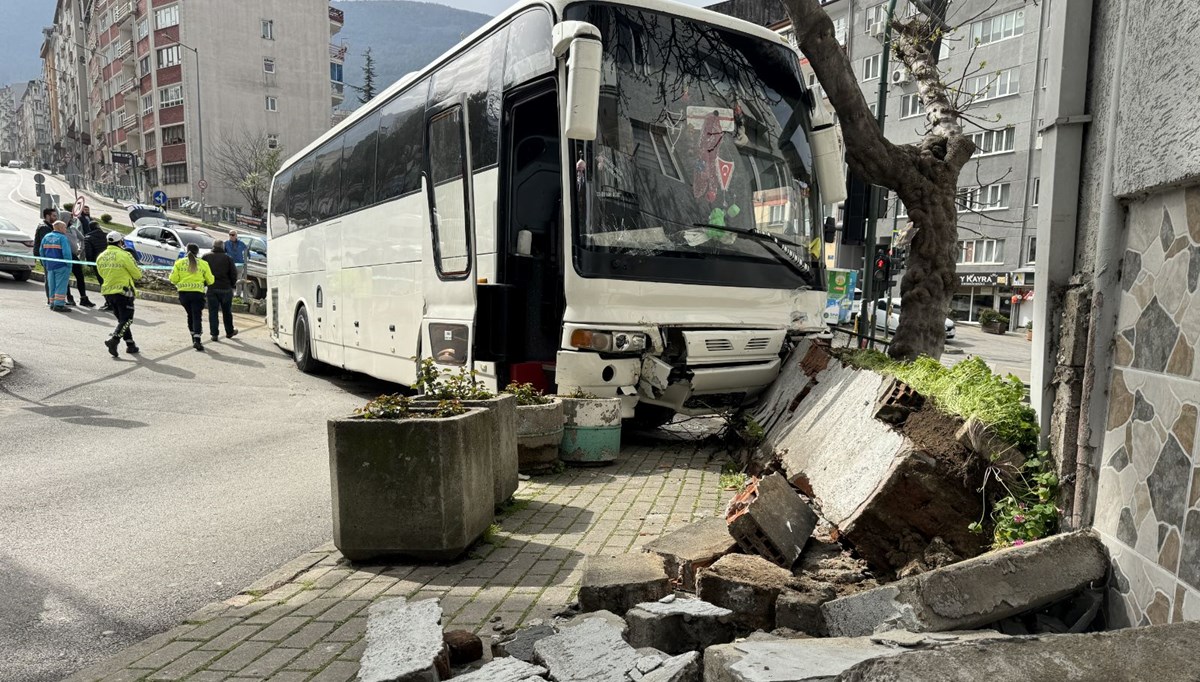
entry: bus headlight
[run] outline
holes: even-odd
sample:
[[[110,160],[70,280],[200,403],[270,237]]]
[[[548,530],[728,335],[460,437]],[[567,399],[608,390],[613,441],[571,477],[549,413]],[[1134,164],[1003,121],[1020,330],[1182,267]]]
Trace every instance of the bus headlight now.
[[[570,341],[572,346],[579,349],[603,352],[631,353],[644,352],[648,346],[648,338],[646,334],[638,332],[605,332],[590,330],[576,330],[571,333]]]

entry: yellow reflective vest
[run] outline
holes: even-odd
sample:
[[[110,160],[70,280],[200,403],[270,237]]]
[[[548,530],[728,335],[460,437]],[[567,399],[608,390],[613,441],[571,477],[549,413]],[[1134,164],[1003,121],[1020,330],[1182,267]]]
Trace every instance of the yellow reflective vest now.
[[[207,285],[211,285],[215,281],[210,268],[207,262],[197,257],[196,272],[189,271],[189,262],[186,256],[175,262],[169,278],[179,292],[204,292]]]
[[[123,294],[129,296],[135,296],[134,282],[141,279],[143,273],[136,263],[132,255],[119,245],[111,244],[96,258],[96,269],[103,281],[101,295]]]

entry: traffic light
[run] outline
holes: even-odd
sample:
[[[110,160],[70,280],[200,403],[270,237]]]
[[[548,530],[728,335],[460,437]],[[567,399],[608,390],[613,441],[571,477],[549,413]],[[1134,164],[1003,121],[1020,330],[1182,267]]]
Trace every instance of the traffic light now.
[[[891,267],[894,272],[899,272],[905,270],[907,259],[907,248],[896,247],[892,249],[890,261]]]
[[[877,281],[883,282],[890,280],[890,264],[889,247],[885,245],[877,245],[874,258],[874,263],[873,278]]]

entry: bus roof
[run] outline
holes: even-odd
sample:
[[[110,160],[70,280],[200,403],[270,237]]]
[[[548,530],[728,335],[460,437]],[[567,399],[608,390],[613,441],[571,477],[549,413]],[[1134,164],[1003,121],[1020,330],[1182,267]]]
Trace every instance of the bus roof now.
[[[291,167],[325,142],[382,106],[394,95],[404,90],[408,85],[434,71],[443,63],[454,57],[472,43],[493,32],[496,28],[523,11],[535,7],[545,7],[553,10],[554,20],[560,20],[567,6],[578,3],[582,0],[519,0],[420,70],[407,74],[380,92],[369,102],[361,106],[348,117],[314,140],[285,161],[280,168],[280,173]],[[623,5],[650,11],[659,11],[729,29],[783,45],[790,46],[779,34],[765,27],[724,14],[670,0],[599,0],[608,4]]]

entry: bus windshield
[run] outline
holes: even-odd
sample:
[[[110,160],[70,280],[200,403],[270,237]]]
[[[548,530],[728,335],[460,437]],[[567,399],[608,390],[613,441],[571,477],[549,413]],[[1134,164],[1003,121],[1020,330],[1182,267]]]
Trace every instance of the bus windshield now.
[[[572,142],[571,153],[575,168],[575,264],[582,275],[702,284],[779,288],[819,287],[818,219],[808,131],[810,95],[802,89],[797,55],[786,46],[678,17],[622,6],[588,3],[568,9],[568,17],[590,22],[601,29],[604,50],[598,137],[595,142]],[[749,231],[776,235],[779,240],[761,239]]]

